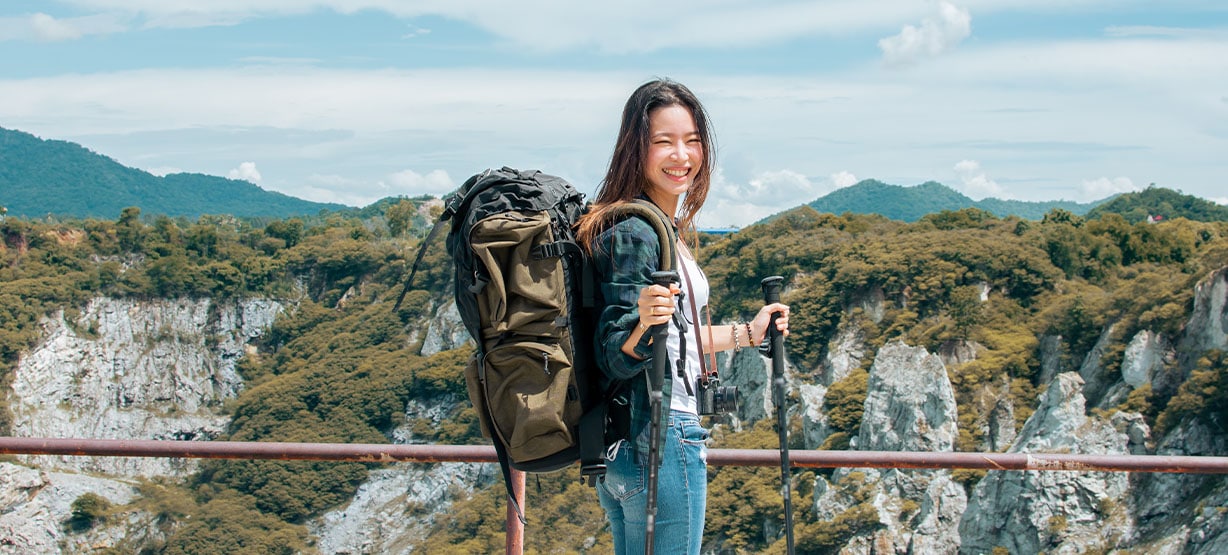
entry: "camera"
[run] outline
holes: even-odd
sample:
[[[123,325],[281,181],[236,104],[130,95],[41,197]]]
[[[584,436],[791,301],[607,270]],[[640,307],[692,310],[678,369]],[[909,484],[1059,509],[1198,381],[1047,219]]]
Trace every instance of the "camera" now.
[[[738,394],[736,386],[720,386],[720,378],[714,377],[705,378],[701,376],[697,381],[697,407],[699,415],[713,415],[737,412],[737,400]]]

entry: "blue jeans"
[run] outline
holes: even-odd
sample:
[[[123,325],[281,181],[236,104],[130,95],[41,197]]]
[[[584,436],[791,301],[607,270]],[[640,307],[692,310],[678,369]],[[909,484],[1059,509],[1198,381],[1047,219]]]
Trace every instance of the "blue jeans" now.
[[[707,477],[706,468],[707,448],[705,442],[711,435],[700,425],[697,415],[671,410],[663,450],[663,461],[658,473],[657,507],[654,535],[654,552],[658,554],[699,554],[701,546],[706,506]],[[646,537],[647,467],[637,462],[632,442],[623,441],[614,458],[609,461],[605,480],[597,486],[599,500],[611,525],[615,555],[643,554]]]

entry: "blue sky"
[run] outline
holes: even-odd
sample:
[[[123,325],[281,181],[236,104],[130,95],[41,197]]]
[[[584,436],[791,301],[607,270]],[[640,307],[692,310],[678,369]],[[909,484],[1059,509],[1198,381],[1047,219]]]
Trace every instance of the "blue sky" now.
[[[1155,184],[1228,204],[1228,4],[1220,0],[918,0],[601,2],[454,0],[8,0],[0,5],[0,127],[76,142],[128,165],[159,174],[183,171],[233,177],[306,199],[361,206],[390,195],[444,194],[475,172],[491,166],[533,167],[562,176],[590,194],[604,172],[624,98],[643,81],[665,75],[689,85],[707,105],[717,134],[717,178],[700,222],[705,226],[744,225],[867,178],[905,186],[936,180],[973,197],[1089,201]]]

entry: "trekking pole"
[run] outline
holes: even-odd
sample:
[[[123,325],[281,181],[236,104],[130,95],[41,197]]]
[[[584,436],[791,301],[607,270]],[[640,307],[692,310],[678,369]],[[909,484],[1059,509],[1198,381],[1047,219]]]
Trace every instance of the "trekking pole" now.
[[[651,417],[650,424],[646,518],[645,555],[654,554],[655,519],[657,510],[657,496],[658,476],[662,455],[662,445],[665,427],[662,422],[663,402],[663,383],[669,360],[667,348],[668,334],[668,323],[653,326],[650,331],[653,343],[653,361],[652,370],[648,378]],[[680,280],[677,272],[658,272],[651,273],[654,283],[668,288]]]
[[[794,540],[791,503],[791,481],[788,444],[788,432],[786,398],[786,383],[784,373],[784,350],[783,335],[776,325],[779,312],[773,312],[767,330],[770,341],[772,364],[772,393],[777,415],[777,422],[781,459],[782,491],[785,524],[787,553],[790,555],[794,554]],[[765,304],[780,303],[780,291],[784,277],[772,276],[762,280],[761,284],[764,295]]]

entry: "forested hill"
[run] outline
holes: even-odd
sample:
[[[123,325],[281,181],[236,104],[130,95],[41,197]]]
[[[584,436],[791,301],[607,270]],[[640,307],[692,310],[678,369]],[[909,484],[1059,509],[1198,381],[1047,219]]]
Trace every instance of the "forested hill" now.
[[[871,179],[862,181],[852,186],[837,190],[808,204],[817,211],[836,214],[852,213],[859,214],[879,214],[894,220],[913,222],[928,214],[972,208],[984,210],[1000,217],[1015,216],[1030,220],[1039,220],[1052,209],[1059,208],[1077,215],[1085,214],[1099,203],[1080,203],[1069,201],[1032,202],[991,198],[976,201],[944,185],[932,181],[911,187],[892,185]]]
[[[1196,221],[1228,221],[1228,207],[1218,205],[1210,201],[1168,189],[1153,186],[1139,192],[1119,195],[1091,210],[1088,214],[1088,218],[1097,218],[1108,213],[1117,213],[1131,223],[1141,223],[1151,217],[1153,221],[1181,217]]]
[[[45,140],[24,132],[0,128],[0,204],[13,216],[40,217],[50,214],[59,216],[116,218],[125,207],[138,207],[147,215],[185,216],[191,218],[206,214],[216,215],[285,217],[316,214],[323,210],[339,210],[347,208],[343,205],[312,202],[263,189],[249,182],[199,174],[180,173],[160,177],[120,164],[113,159],[67,141]]]

